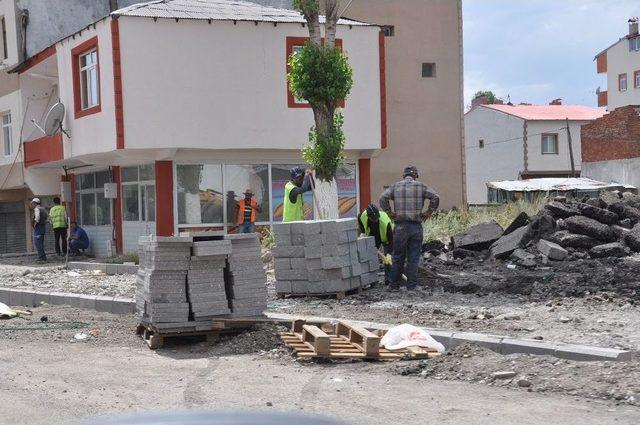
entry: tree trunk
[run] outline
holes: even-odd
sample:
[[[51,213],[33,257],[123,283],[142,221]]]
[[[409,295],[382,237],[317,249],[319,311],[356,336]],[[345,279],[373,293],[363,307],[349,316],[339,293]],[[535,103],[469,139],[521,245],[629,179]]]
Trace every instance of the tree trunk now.
[[[335,178],[331,179],[330,182],[315,178],[314,203],[314,215],[315,219],[325,220],[338,219],[339,215],[338,200],[339,202],[337,184]]]
[[[339,4],[338,0],[325,0],[325,45],[328,48],[333,48],[335,44],[338,16],[338,10]]]

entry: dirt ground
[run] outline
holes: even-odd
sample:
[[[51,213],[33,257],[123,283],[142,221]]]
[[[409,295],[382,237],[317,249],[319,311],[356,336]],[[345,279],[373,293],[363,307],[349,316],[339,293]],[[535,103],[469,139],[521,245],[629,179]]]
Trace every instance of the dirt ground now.
[[[293,412],[324,415],[341,419],[353,424],[389,423],[416,424],[435,421],[444,424],[513,424],[564,423],[636,424],[640,415],[640,408],[619,401],[571,396],[556,393],[528,392],[540,384],[517,359],[511,367],[531,381],[532,387],[526,388],[504,382],[483,385],[473,379],[446,380],[456,366],[462,375],[468,370],[487,377],[506,368],[512,356],[501,357],[500,362],[477,365],[468,363],[491,355],[471,348],[430,362],[411,361],[387,363],[363,362],[332,363],[297,361],[281,346],[272,325],[264,326],[235,338],[226,337],[214,342],[183,341],[153,352],[134,334],[135,322],[132,316],[116,316],[64,307],[39,307],[29,320],[21,319],[0,322],[0,368],[3,372],[0,388],[2,396],[2,423],[48,424],[53,423],[78,423],[88,417],[136,412],[191,409],[232,409]],[[553,371],[557,374],[585,373],[562,361]],[[75,339],[77,333],[89,335],[86,339]],[[47,316],[47,322],[40,322],[41,316]]]

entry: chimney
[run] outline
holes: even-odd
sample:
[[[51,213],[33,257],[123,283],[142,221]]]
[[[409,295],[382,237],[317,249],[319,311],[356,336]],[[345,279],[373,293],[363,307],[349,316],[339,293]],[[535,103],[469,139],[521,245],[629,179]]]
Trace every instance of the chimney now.
[[[487,100],[486,96],[479,96],[472,99],[471,107],[472,109],[480,105],[484,105],[488,104],[488,100]]]
[[[549,105],[562,105],[562,99],[560,98],[556,98],[558,99],[555,99],[550,102],[549,101]]]
[[[629,36],[637,36],[639,33],[639,19],[636,17],[628,19],[629,27]]]

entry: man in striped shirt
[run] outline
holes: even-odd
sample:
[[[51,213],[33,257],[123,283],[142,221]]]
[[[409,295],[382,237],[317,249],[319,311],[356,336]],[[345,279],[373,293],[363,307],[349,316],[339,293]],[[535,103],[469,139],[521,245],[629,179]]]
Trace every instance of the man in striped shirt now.
[[[387,213],[395,222],[394,234],[393,263],[391,272],[389,290],[398,290],[401,273],[406,260],[405,273],[407,277],[407,290],[414,290],[417,285],[417,271],[423,239],[423,231],[422,222],[430,217],[439,205],[439,196],[424,184],[418,181],[418,172],[415,166],[407,166],[404,171],[402,180],[392,185],[383,192],[379,201],[381,209]],[[429,205],[427,210],[423,212],[425,200],[429,200]],[[393,212],[389,202],[393,200]]]

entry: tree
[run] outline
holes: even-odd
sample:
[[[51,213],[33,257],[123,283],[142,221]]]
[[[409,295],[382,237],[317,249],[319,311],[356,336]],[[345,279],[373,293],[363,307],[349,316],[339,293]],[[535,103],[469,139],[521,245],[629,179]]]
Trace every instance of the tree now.
[[[308,145],[302,149],[302,158],[314,167],[316,178],[316,211],[320,219],[338,218],[338,196],[335,178],[337,169],[343,162],[345,137],[342,129],[343,115],[337,111],[339,103],[347,97],[353,84],[352,70],[346,57],[340,49],[335,46],[338,15],[339,0],[324,0],[325,23],[323,40],[320,22],[320,0],[293,0],[294,7],[305,17],[309,33],[309,41],[289,59],[290,70],[288,79],[291,91],[296,97],[308,101],[313,111],[315,125],[311,129],[308,136]]]
[[[486,98],[488,104],[493,104],[496,102],[497,98],[493,92],[488,90],[486,91],[479,91],[474,94],[473,99],[483,96]]]

